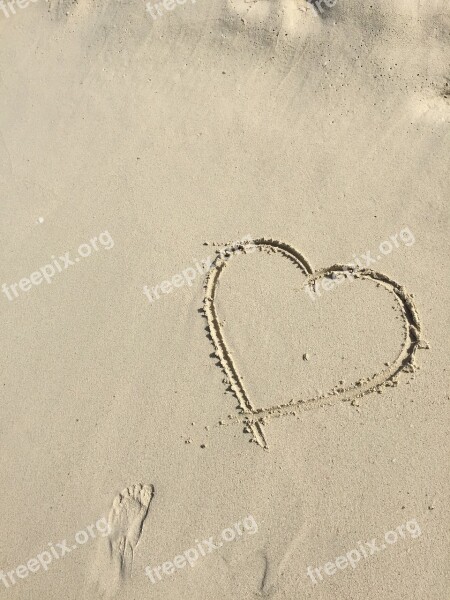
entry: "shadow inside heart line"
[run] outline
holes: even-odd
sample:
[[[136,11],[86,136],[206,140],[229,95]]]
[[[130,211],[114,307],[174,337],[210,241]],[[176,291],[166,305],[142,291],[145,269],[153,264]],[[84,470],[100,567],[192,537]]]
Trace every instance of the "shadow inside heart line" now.
[[[208,322],[208,329],[219,363],[225,374],[227,384],[238,400],[239,414],[238,418],[228,417],[232,421],[244,423],[244,432],[253,434],[251,440],[268,450],[267,438],[264,427],[271,417],[279,417],[295,413],[296,408],[304,409],[331,403],[334,400],[348,401],[375,391],[385,385],[396,385],[398,375],[402,372],[412,372],[416,369],[414,361],[416,350],[422,348],[428,348],[428,344],[423,340],[420,320],[412,298],[402,286],[383,274],[369,269],[356,270],[346,265],[335,264],[327,268],[315,271],[301,253],[285,243],[269,239],[260,238],[251,242],[240,244],[221,252],[212,265],[205,283],[204,314]],[[326,277],[347,277],[351,279],[366,279],[384,287],[393,294],[398,302],[405,327],[405,338],[397,358],[371,377],[360,379],[346,386],[342,385],[335,387],[327,392],[307,398],[262,408],[256,408],[243,384],[242,378],[232,357],[217,314],[216,297],[218,282],[231,257],[252,252],[259,248],[277,254],[294,263],[306,277],[303,288],[312,287],[320,280]]]

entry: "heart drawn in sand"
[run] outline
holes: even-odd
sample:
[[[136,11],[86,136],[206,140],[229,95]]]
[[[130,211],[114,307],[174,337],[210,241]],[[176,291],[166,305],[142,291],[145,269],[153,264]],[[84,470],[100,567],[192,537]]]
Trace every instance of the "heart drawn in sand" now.
[[[264,426],[271,417],[291,414],[295,408],[305,408],[313,404],[323,405],[337,399],[347,401],[375,391],[388,382],[395,382],[398,375],[402,372],[411,372],[415,369],[414,361],[416,349],[428,347],[421,337],[421,326],[419,317],[412,298],[402,286],[383,274],[370,269],[356,269],[346,265],[336,264],[322,270],[314,270],[302,254],[287,244],[274,240],[261,238],[247,243],[237,244],[220,252],[208,273],[205,285],[204,312],[208,322],[209,331],[219,363],[225,373],[231,389],[237,398],[239,405],[239,421],[244,423],[246,432],[252,433],[252,440],[265,449],[268,448]],[[406,335],[401,351],[395,360],[373,376],[359,380],[345,387],[331,390],[319,396],[264,408],[256,408],[244,387],[240,374],[227,346],[217,313],[215,302],[217,287],[220,276],[229,259],[236,254],[243,255],[257,247],[269,249],[294,263],[306,277],[303,287],[314,286],[321,278],[337,276],[370,280],[384,287],[393,293],[401,308],[401,313],[405,323]]]

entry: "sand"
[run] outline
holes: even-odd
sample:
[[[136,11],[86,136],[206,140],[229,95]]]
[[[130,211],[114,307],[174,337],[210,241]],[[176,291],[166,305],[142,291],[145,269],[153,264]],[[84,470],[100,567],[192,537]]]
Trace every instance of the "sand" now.
[[[255,599],[446,600],[450,597],[448,307],[449,6],[442,0],[363,3],[351,0],[312,4],[302,0],[200,0],[160,5],[119,1],[19,0],[19,4],[0,4],[0,226],[2,265],[0,320],[2,330],[0,596],[13,599],[236,600]]]

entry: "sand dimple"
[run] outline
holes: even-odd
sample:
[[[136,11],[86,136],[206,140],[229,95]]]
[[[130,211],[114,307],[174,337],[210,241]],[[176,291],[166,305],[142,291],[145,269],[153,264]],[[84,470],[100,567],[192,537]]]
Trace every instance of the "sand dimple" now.
[[[77,0],[49,0],[49,11],[53,16],[58,21],[63,19],[69,16],[69,15],[77,4]]]
[[[274,31],[278,34],[282,31],[288,34],[295,34],[303,29],[307,20],[314,17],[315,8],[305,0],[228,0],[228,5],[229,13],[239,17],[242,23],[247,27],[253,27],[273,33]]]

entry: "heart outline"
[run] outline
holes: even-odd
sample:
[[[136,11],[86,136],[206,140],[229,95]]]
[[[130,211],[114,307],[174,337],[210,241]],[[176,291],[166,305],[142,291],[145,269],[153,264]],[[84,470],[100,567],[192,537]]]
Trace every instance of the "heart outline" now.
[[[415,368],[414,360],[417,349],[429,347],[421,337],[422,329],[419,316],[412,297],[405,288],[387,276],[371,269],[360,269],[338,264],[315,271],[304,256],[289,244],[271,239],[259,238],[250,242],[240,243],[221,251],[213,262],[207,275],[204,287],[205,291],[203,310],[208,323],[208,330],[220,365],[227,377],[230,387],[237,399],[245,427],[244,431],[251,432],[256,443],[267,451],[268,447],[264,426],[270,417],[291,414],[294,408],[303,408],[334,396],[333,400],[349,401],[373,392],[388,382],[393,381],[402,372],[412,372]],[[394,362],[370,378],[357,381],[338,392],[332,390],[320,396],[265,408],[255,408],[246,390],[227,346],[217,314],[215,303],[217,285],[221,274],[229,259],[235,254],[246,253],[253,247],[268,247],[286,257],[299,267],[306,277],[303,287],[313,285],[320,279],[336,273],[342,273],[353,278],[370,279],[392,291],[400,305],[406,328],[405,339],[400,353]]]

